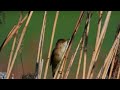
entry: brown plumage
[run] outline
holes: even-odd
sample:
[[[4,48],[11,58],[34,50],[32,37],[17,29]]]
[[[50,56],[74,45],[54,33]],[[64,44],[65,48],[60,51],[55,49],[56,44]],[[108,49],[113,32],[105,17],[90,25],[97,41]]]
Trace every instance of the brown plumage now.
[[[50,61],[50,65],[52,65],[52,75],[54,78],[55,71],[56,73],[57,66],[62,58],[62,57],[67,45],[67,40],[63,39],[59,39],[56,44],[55,48],[53,50]]]

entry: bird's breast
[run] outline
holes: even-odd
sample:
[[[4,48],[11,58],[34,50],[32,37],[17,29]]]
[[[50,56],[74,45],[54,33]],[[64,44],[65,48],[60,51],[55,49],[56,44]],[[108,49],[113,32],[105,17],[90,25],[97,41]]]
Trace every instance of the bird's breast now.
[[[65,48],[58,48],[60,49],[56,49],[54,53],[54,60],[55,62],[59,62],[62,58],[65,51]]]

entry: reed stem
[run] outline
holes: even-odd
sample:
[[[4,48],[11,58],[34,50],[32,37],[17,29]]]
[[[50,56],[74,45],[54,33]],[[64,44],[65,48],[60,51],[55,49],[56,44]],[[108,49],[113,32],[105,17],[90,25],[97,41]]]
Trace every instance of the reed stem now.
[[[15,60],[17,56],[17,54],[23,39],[25,33],[30,20],[33,13],[33,11],[31,11],[29,15],[24,28],[23,29],[20,39],[18,43],[18,45],[16,49],[15,53],[13,57],[13,59],[11,63],[11,66],[7,75],[7,79],[8,79],[11,73]]]
[[[118,74],[117,75],[117,79],[120,79],[120,65],[119,67]]]
[[[67,70],[65,74],[64,79],[67,79],[68,76],[71,68],[76,55],[81,44],[82,40],[81,38],[80,40],[75,51],[74,55],[72,55],[72,56],[69,63]]]
[[[47,63],[46,64],[44,76],[44,79],[46,79],[48,70],[48,68],[50,60],[51,53],[53,41],[56,28],[56,26],[59,14],[59,11],[57,11],[56,14],[54,23],[52,33],[50,45],[48,53]]]
[[[98,56],[99,55],[96,54],[100,52],[100,48],[102,44],[101,42],[102,42],[105,36],[108,25],[110,19],[111,13],[111,11],[108,11],[105,22],[104,21],[104,26],[103,26],[101,34],[97,45],[94,52],[93,53],[92,59],[89,67],[87,78],[88,80],[91,76],[92,71],[93,72],[95,65],[97,61]],[[97,55],[97,57],[95,56]]]
[[[46,19],[47,11],[45,11],[43,21],[42,30],[41,31],[39,44],[38,51],[37,59],[36,66],[36,70],[35,70],[37,74],[37,78],[40,79],[41,77],[41,67],[40,69],[41,65],[40,67],[41,63],[40,65],[42,59],[42,55],[43,47],[44,39],[45,31],[46,23]]]
[[[58,77],[56,78],[60,78],[60,75],[64,76],[64,72],[66,64],[66,61],[70,50],[72,45],[72,42],[77,32],[83,17],[84,13],[84,11],[81,11],[80,15],[77,22],[74,30],[69,43],[68,46],[67,51],[65,53],[65,57],[64,55],[62,66],[61,64],[60,72],[63,74],[58,73]],[[62,78],[63,78],[63,77],[62,76]]]
[[[88,35],[90,26],[90,22],[92,14],[92,12],[87,12],[87,16],[86,20],[85,31],[84,39],[83,43],[85,43],[84,46],[84,58],[83,71],[83,77],[81,78],[85,79],[86,73],[86,69],[87,55],[87,49],[88,39]]]

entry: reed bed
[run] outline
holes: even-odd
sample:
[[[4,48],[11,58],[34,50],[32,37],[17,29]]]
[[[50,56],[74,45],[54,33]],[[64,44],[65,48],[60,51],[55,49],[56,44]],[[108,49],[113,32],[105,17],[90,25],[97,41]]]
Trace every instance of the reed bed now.
[[[100,55],[102,45],[106,34],[110,19],[112,11],[108,11],[104,22],[104,23],[102,28],[103,16],[104,11],[98,11],[98,23],[94,50],[92,53],[92,57],[89,66],[88,66],[87,65],[88,61],[88,51],[87,53],[88,45],[88,40],[89,34],[91,23],[92,15],[95,13],[92,11],[81,11],[78,19],[76,23],[72,34],[71,35],[70,39],[64,52],[62,58],[57,66],[55,74],[53,78],[54,79],[68,79],[72,67],[74,67],[73,64],[76,59],[75,59],[78,53],[79,55],[79,57],[78,62],[76,67],[76,71],[74,71],[75,75],[74,78],[77,79],[79,79],[81,75],[82,77],[82,79],[93,79],[94,76],[97,79],[109,79],[113,78],[112,73],[113,75],[114,67],[116,66],[115,62],[117,57],[120,43],[120,31],[116,36],[114,42],[111,48],[104,61],[104,62],[96,76],[95,75],[95,68],[97,68],[96,62],[97,64],[99,53]],[[56,11],[56,13],[53,25],[52,31],[49,48],[46,62],[45,63],[45,59],[43,57],[43,53],[44,47],[43,49],[44,43],[44,38],[48,37],[46,36],[45,35],[46,30],[47,14],[49,12],[45,11],[44,14],[41,31],[40,32],[39,43],[37,53],[37,57],[35,70],[36,71],[32,74],[26,76],[31,76],[27,78],[36,79],[48,79],[47,77],[49,73],[48,74],[48,70],[52,52],[54,38],[56,30],[58,20],[60,12],[58,11]],[[10,54],[8,62],[7,70],[7,75],[6,79],[9,79],[19,50],[28,26],[31,18],[33,14],[33,11],[31,11],[23,17],[22,12],[20,12],[20,16],[17,25],[14,25],[12,29],[9,33],[7,37],[5,39],[0,48],[0,51],[5,47],[12,38],[14,38]],[[70,51],[77,33],[78,31],[84,16],[86,16],[86,20],[84,26],[83,32],[81,37],[78,38],[80,39],[75,50],[75,52],[72,52],[72,54],[70,58],[70,60],[68,60],[69,54],[70,56]],[[16,45],[16,37],[19,32],[19,30],[23,23],[27,19],[26,23],[23,29],[19,40],[18,45]],[[118,66],[117,73],[115,79],[120,79],[120,66]],[[82,71],[84,72],[80,73],[81,67],[83,69]],[[83,68],[81,64],[83,59]],[[87,73],[87,68],[88,67],[88,72]],[[68,62],[68,67],[67,65]],[[44,66],[45,68],[42,67]],[[42,76],[43,73],[43,78]],[[16,46],[16,50],[15,48]],[[108,73],[109,71],[109,75]]]

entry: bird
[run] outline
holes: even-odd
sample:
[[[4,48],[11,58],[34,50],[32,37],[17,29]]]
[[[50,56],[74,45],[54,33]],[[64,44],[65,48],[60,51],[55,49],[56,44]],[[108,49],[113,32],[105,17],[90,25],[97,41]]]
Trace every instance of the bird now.
[[[57,42],[55,47],[52,52],[50,59],[50,66],[52,66],[52,76],[54,77],[57,67],[62,58],[63,55],[66,49],[68,44],[68,40],[64,39],[59,39]]]

